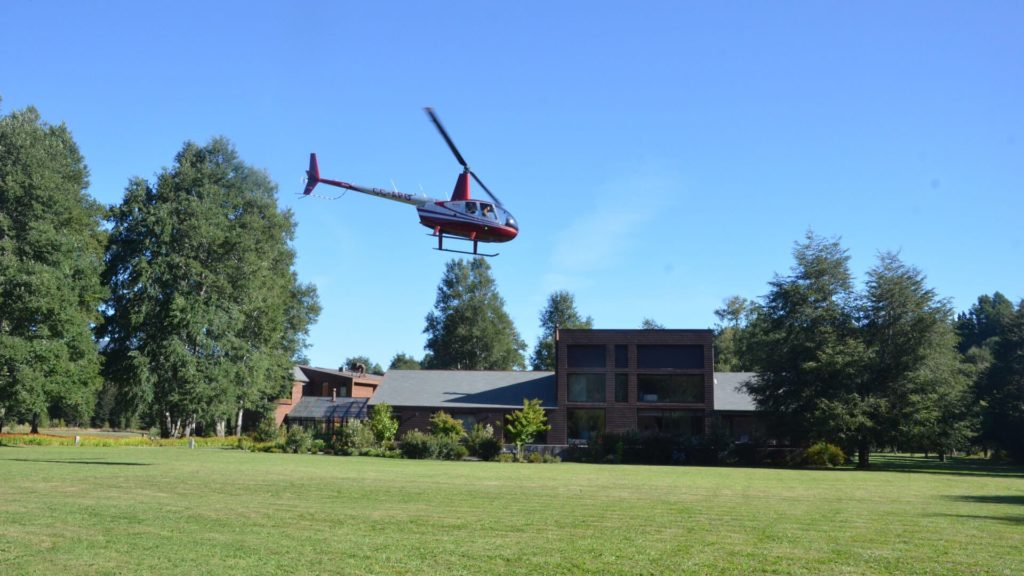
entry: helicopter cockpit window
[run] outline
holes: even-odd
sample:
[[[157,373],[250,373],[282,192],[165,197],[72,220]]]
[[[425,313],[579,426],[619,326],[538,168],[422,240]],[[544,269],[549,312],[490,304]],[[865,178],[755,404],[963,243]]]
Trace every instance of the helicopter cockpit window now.
[[[497,217],[491,205],[485,203],[481,203],[481,207],[482,215],[493,220],[497,220]]]
[[[476,202],[466,202],[465,206],[465,210],[467,214],[471,214],[472,215],[476,214],[477,210],[477,206]]]
[[[505,225],[512,228],[516,230],[518,230],[518,226],[514,218],[510,216],[508,216],[507,221],[506,219]]]

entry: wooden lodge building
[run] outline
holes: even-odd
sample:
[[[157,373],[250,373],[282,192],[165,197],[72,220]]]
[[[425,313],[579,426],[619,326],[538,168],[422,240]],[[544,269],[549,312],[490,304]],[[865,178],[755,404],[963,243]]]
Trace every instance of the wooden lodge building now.
[[[507,414],[522,407],[524,399],[540,399],[552,429],[538,443],[561,445],[585,442],[602,433],[635,430],[699,436],[707,433],[716,417],[735,441],[751,437],[757,428],[754,402],[739,387],[752,373],[714,373],[713,338],[711,330],[578,330],[559,330],[556,336],[556,371],[504,371],[392,370],[382,377],[302,366],[295,368],[292,398],[278,401],[277,421],[329,430],[351,418],[363,419],[372,405],[386,402],[400,421],[399,435],[410,429],[428,430],[430,415],[442,409],[463,422],[467,429],[476,423],[490,424],[499,435]]]

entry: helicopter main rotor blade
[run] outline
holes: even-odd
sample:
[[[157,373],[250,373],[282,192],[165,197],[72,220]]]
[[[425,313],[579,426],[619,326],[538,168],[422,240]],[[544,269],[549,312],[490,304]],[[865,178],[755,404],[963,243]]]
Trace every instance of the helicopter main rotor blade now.
[[[469,172],[473,178],[483,189],[487,194],[499,207],[503,207],[502,203],[490,190],[471,169]]]
[[[435,114],[432,108],[428,107],[425,110],[434,124],[445,140],[461,166],[466,169],[469,170],[467,163],[460,153],[452,140],[444,128]]]
[[[499,206],[503,207],[501,202],[469,167],[467,163],[442,125],[431,107],[426,107],[425,110],[436,127],[441,134],[455,156],[460,165],[465,169],[495,203]]]

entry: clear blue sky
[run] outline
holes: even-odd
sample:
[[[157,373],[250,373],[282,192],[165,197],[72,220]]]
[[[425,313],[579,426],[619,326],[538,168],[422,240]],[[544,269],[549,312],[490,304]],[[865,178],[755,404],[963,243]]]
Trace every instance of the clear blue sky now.
[[[421,109],[433,105],[471,166],[519,219],[522,234],[490,262],[508,311],[531,349],[539,333],[537,316],[552,290],[569,289],[597,327],[637,327],[645,316],[677,328],[710,327],[725,296],[762,296],[772,275],[789,271],[792,246],[808,229],[841,239],[861,280],[880,250],[900,250],[958,310],[967,308],[979,295],[999,290],[1015,301],[1024,295],[1024,32],[1024,2],[442,2],[20,2],[4,2],[0,40],[0,90],[3,113],[34,104],[51,123],[67,122],[91,167],[91,193],[102,203],[118,203],[129,176],[153,177],[188,139],[204,143],[217,134],[231,138],[245,162],[266,169],[280,187],[278,203],[295,211],[299,277],[317,285],[324,311],[311,334],[309,356],[316,365],[335,367],[346,357],[363,354],[385,366],[397,351],[422,356],[424,323],[449,254],[435,252],[412,207],[350,192],[338,201],[297,198],[308,154],[317,151],[324,177],[445,197],[450,193],[460,169]]]

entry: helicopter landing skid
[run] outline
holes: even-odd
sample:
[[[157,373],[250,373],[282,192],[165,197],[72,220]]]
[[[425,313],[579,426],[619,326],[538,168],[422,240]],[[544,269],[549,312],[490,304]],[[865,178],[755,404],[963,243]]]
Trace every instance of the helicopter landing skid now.
[[[443,240],[446,236],[442,234],[427,234],[429,236],[438,238],[438,245],[434,250],[485,257],[494,257],[499,255],[499,253],[488,254],[478,252],[477,248],[478,244],[478,240],[453,236],[447,236],[447,238],[465,241],[469,242],[473,242],[473,251],[466,251],[447,248],[443,248]]]

